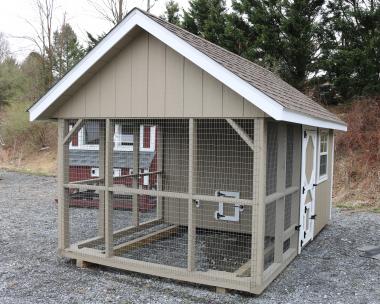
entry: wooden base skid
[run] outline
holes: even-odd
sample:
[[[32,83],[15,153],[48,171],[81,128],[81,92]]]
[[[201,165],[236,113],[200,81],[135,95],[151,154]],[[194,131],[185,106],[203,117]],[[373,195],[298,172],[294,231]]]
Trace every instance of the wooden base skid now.
[[[259,290],[254,285],[250,277],[241,278],[232,273],[211,270],[206,272],[198,271],[189,271],[186,269],[140,261],[116,256],[107,257],[102,253],[93,249],[84,248],[82,249],[67,249],[60,251],[61,256],[73,259],[80,261],[80,265],[96,264],[145,274],[193,283],[211,286],[223,289],[237,290],[257,294]]]

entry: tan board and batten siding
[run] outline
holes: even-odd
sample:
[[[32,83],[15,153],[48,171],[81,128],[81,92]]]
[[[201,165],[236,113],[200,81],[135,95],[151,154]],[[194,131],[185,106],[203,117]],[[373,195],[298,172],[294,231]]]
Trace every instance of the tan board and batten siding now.
[[[329,223],[330,213],[330,201],[332,188],[331,190],[332,169],[333,163],[332,156],[333,150],[332,152],[333,146],[333,130],[330,130],[328,140],[328,167],[327,165],[328,178],[324,181],[320,183],[317,182],[318,186],[316,188],[316,192],[315,213],[317,216],[315,220],[314,233],[314,237]]]
[[[104,65],[93,77],[78,89],[74,95],[63,102],[52,116],[56,118],[78,118],[83,117],[92,118],[153,117],[265,117],[263,112],[194,64],[154,37],[145,32],[141,32],[123,48],[121,52]]]

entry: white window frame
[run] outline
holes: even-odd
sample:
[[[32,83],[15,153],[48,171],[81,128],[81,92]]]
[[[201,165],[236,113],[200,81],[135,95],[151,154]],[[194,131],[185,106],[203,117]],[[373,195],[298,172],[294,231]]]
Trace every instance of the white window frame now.
[[[150,126],[150,143],[149,147],[144,148],[144,127],[147,125],[140,125],[140,151],[147,152],[155,152],[156,130],[156,126]],[[98,150],[100,145],[96,144],[90,145],[84,144],[85,140],[84,128],[81,128],[78,133],[78,145],[74,147],[70,141],[69,148],[73,150]],[[133,151],[133,145],[127,146],[122,146],[119,139],[121,135],[121,129],[120,124],[115,124],[114,143],[114,151],[126,151],[130,152]],[[70,131],[74,125],[69,125],[69,129]]]
[[[155,150],[155,144],[156,126],[142,125],[140,127],[140,151],[149,152],[154,152]],[[150,127],[150,143],[149,147],[145,148],[143,147],[144,145],[144,127]]]
[[[327,130],[319,130],[318,135],[318,145],[317,164],[317,182],[318,184],[328,180],[329,174],[328,166],[329,162],[329,131]],[[321,176],[320,173],[320,160],[322,155],[326,155],[326,172],[325,174]],[[326,150],[325,152],[321,152],[321,146],[322,140],[321,142],[322,135],[326,135]]]
[[[77,146],[73,146],[71,141],[69,145],[69,149],[76,150],[97,150],[99,149],[99,145],[98,144],[94,144],[88,145],[89,144],[84,144],[85,140],[84,127],[82,127],[78,132],[78,141],[77,139],[78,144]],[[69,129],[70,131],[73,127],[73,125],[69,125]]]
[[[114,151],[133,151],[133,142],[132,140],[132,145],[127,145],[125,146],[121,145],[121,140],[119,140],[122,135],[121,130],[122,132],[122,129],[120,124],[115,124],[114,143]]]

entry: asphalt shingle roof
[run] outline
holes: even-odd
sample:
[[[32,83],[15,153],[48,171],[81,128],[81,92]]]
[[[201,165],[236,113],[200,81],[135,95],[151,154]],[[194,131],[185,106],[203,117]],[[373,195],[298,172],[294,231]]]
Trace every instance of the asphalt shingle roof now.
[[[266,69],[248,60],[210,42],[162,19],[142,11],[146,15],[186,42],[199,51],[203,53],[216,62],[274,100],[287,109],[301,113],[306,115],[340,123],[344,123],[335,115],[313,100],[284,81],[278,76]]]

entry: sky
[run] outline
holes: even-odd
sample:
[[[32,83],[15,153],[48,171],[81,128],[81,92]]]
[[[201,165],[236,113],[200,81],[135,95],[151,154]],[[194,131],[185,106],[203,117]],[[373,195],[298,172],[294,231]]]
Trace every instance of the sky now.
[[[32,42],[22,37],[32,37],[36,35],[32,27],[38,25],[38,18],[37,11],[35,7],[35,0],[0,0],[0,32],[4,33],[8,41],[12,55],[20,62],[35,48]],[[112,26],[107,22],[102,19],[93,7],[89,5],[88,0],[55,0],[56,13],[55,14],[54,23],[56,28],[62,23],[64,13],[66,13],[66,21],[72,25],[81,42],[86,43],[86,31],[96,35],[104,32],[108,32]],[[156,15],[160,15],[164,12],[166,0],[157,0],[150,12]],[[127,0],[128,10],[136,6],[145,9],[146,7],[146,0]],[[188,0],[176,0],[181,8],[188,8]]]

